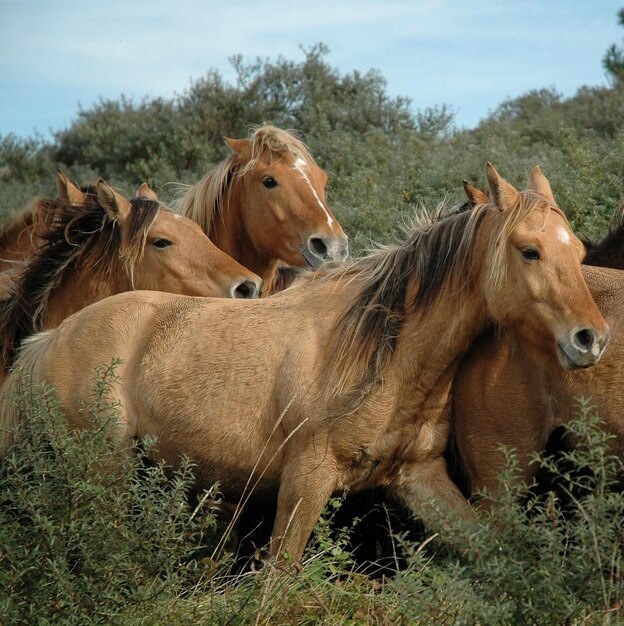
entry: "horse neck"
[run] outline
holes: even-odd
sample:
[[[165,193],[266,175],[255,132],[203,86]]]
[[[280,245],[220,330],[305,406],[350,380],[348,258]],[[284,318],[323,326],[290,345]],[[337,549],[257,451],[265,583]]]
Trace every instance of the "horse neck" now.
[[[266,291],[273,284],[278,266],[278,258],[269,258],[257,251],[252,242],[246,227],[242,212],[244,211],[239,185],[233,182],[222,199],[222,206],[214,220],[211,232],[207,234],[214,244],[245,267],[259,276],[263,280],[265,287],[265,295],[268,295]]]
[[[70,270],[64,278],[58,288],[51,293],[44,313],[40,330],[44,330],[57,327],[62,321],[74,313],[89,305],[112,295],[130,290],[131,286],[128,280],[117,277],[112,273],[110,279],[105,280],[96,275]]]
[[[448,291],[436,304],[422,314],[412,314],[406,323],[402,338],[407,347],[405,357],[407,361],[413,360],[416,367],[422,367],[422,355],[431,355],[431,360],[427,366],[427,370],[432,365],[444,368],[456,362],[468,349],[471,344],[486,328],[489,321],[484,297],[471,297],[467,294],[448,294]],[[418,362],[410,355],[415,344],[420,355]],[[448,312],[457,311],[456,315]]]
[[[454,376],[461,359],[472,343],[488,327],[489,319],[483,290],[474,285],[465,287],[460,294],[447,288],[426,311],[410,313],[399,336],[391,367],[396,376],[398,386],[395,390],[399,402],[407,416],[418,414],[424,419],[436,421],[450,413],[450,396]]]
[[[531,389],[531,405],[535,408],[532,415],[523,415],[522,428],[527,432],[531,431],[537,445],[545,445],[552,432],[559,426],[569,421],[566,411],[562,410],[569,398],[563,387],[562,373],[564,371],[555,355],[542,352],[526,341],[520,332],[515,329],[507,329],[494,334],[494,341],[504,349],[500,352],[509,363],[501,363],[501,367],[510,372],[518,386],[522,385],[521,378],[526,381],[526,386]]]

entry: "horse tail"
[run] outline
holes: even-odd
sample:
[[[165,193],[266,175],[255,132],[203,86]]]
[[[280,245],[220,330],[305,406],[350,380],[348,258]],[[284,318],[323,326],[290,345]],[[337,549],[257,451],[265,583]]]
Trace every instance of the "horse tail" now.
[[[24,340],[18,357],[11,371],[2,386],[2,393],[0,397],[0,450],[6,449],[12,441],[12,431],[19,420],[22,406],[20,398],[27,386],[37,381],[39,362],[53,335],[53,331],[46,331],[32,336]]]

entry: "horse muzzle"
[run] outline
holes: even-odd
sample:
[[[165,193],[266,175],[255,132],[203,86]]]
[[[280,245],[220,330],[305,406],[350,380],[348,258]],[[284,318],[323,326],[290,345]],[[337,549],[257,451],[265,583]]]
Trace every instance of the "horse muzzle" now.
[[[608,329],[602,333],[598,333],[595,329],[588,327],[583,328],[574,328],[568,336],[563,340],[558,342],[558,357],[561,365],[566,369],[571,370],[585,368],[595,365],[600,360],[609,341],[610,337],[610,332]]]
[[[261,297],[262,294],[263,282],[259,277],[257,280],[243,279],[233,284],[230,290],[230,298],[247,299],[252,299]]]
[[[349,250],[348,241],[347,236],[331,237],[316,235],[311,235],[302,248],[302,255],[310,268],[315,269],[319,267],[325,261],[344,261],[348,258]]]

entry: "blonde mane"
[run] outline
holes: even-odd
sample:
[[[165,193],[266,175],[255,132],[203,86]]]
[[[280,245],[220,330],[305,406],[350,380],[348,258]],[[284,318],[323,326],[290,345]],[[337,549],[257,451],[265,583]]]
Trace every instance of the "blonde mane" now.
[[[198,223],[209,237],[213,237],[213,230],[216,217],[225,209],[224,204],[225,196],[236,178],[240,178],[257,167],[260,160],[267,152],[272,159],[279,159],[286,155],[296,159],[300,158],[315,163],[306,146],[296,135],[294,131],[281,129],[270,125],[265,125],[252,128],[249,139],[252,157],[245,163],[240,162],[236,154],[232,154],[207,173],[199,182],[192,186],[179,185],[183,195],[172,204],[176,211]]]
[[[326,378],[333,382],[328,394],[335,398],[346,397],[350,410],[356,408],[380,380],[393,353],[407,316],[416,312],[423,315],[436,304],[444,293],[463,294],[475,266],[486,263],[489,272],[484,277],[484,293],[490,293],[502,287],[507,271],[508,241],[512,232],[540,204],[544,205],[544,198],[531,192],[518,193],[518,206],[504,212],[493,205],[478,205],[471,210],[449,212],[442,208],[418,218],[404,242],[381,248],[371,254],[353,262],[348,268],[330,270],[321,280],[352,281],[358,286],[334,327],[331,344],[333,368]],[[488,241],[485,258],[478,258],[474,243],[478,234],[486,225],[486,216],[493,213],[498,219],[487,221],[496,230]],[[461,315],[462,299],[457,300],[457,315]],[[557,207],[550,206],[555,210],[563,215]]]

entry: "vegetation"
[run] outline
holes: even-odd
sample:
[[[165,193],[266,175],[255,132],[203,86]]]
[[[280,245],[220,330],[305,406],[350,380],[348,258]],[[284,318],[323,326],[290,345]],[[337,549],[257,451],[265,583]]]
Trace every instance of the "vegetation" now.
[[[527,489],[514,478],[515,457],[509,453],[509,469],[500,479],[505,488],[492,515],[480,513],[481,525],[469,531],[450,518],[448,534],[462,550],[450,550],[443,534],[416,543],[405,534],[394,537],[395,548],[404,565],[394,576],[381,579],[365,575],[346,548],[350,529],[332,530],[331,516],[340,501],[332,501],[307,552],[303,571],[298,574],[268,566],[234,576],[231,572],[231,555],[214,551],[225,529],[217,523],[218,493],[215,489],[192,498],[192,465],[184,459],[176,471],[167,471],[163,464],[147,465],[145,454],[125,455],[109,436],[116,409],[105,399],[113,371],[99,372],[91,405],[93,427],[84,431],[69,431],[50,389],[44,387],[19,398],[24,416],[8,454],[0,462],[0,619],[1,623],[72,624],[312,624],[317,623],[434,624],[591,624],[620,623],[624,587],[622,558],[624,495],[616,487],[624,468],[621,459],[613,454],[599,419],[588,404],[581,405],[580,417],[571,427],[581,444],[559,464],[551,459],[542,459],[573,503],[563,510],[556,495],[526,497]]]
[[[615,44],[611,44],[607,50],[603,59],[603,66],[609,75],[613,83],[618,84],[624,80],[624,50]],[[618,11],[618,21],[620,26],[624,26],[624,7]]]
[[[581,234],[594,236],[604,231],[610,215],[624,196],[624,88],[617,83],[611,88],[582,87],[574,98],[564,99],[553,90],[534,91],[502,104],[474,130],[456,130],[451,110],[444,106],[413,113],[408,99],[387,97],[384,78],[377,72],[341,74],[326,62],[327,49],[320,44],[304,51],[304,60],[298,63],[281,58],[244,65],[239,57],[232,60],[237,73],[236,85],[226,83],[217,72],[210,72],[175,99],[101,101],[91,109],[79,111],[77,119],[50,142],[37,138],[0,137],[0,214],[21,209],[37,195],[53,193],[54,171],[62,166],[81,184],[100,176],[131,194],[144,179],[166,200],[169,192],[168,182],[194,182],[228,153],[222,136],[244,137],[250,124],[266,122],[300,131],[316,159],[330,174],[328,198],[357,252],[366,247],[371,239],[385,241],[421,201],[430,207],[446,197],[450,203],[462,201],[461,179],[483,186],[485,160],[491,160],[510,181],[522,187],[530,168],[537,163],[550,179],[557,199]]]
[[[563,507],[557,495],[531,496],[514,478],[515,459],[510,451],[502,506],[481,517],[480,528],[469,532],[449,519],[461,551],[425,531],[424,540],[404,533],[393,538],[399,572],[387,577],[368,576],[349,549],[349,529],[334,529],[335,501],[318,527],[299,575],[265,566],[234,576],[230,552],[214,552],[224,532],[216,512],[218,487],[205,494],[192,494],[192,464],[185,460],[175,471],[146,463],[146,452],[125,456],[107,435],[116,410],[105,399],[114,368],[100,373],[92,402],[93,429],[79,432],[69,431],[49,388],[19,399],[27,416],[8,455],[0,460],[0,623],[222,624],[434,624],[599,624],[624,622],[622,556],[624,497],[616,485],[623,469],[590,406],[584,404],[573,427],[582,444],[559,465],[551,459],[540,459],[558,479],[569,502]],[[610,47],[604,62],[613,79],[610,88],[583,87],[569,100],[552,90],[537,90],[503,103],[474,129],[458,130],[447,106],[414,112],[408,99],[388,97],[383,77],[377,72],[341,74],[326,63],[327,49],[321,44],[303,51],[303,62],[259,60],[249,65],[234,57],[237,80],[231,85],[212,71],[176,99],[101,101],[49,140],[0,136],[0,213],[21,210],[37,195],[53,195],[54,172],[61,166],[82,184],[100,175],[130,194],[144,179],[166,199],[169,181],[193,182],[227,154],[221,136],[244,137],[249,124],[267,122],[298,130],[330,177],[328,197],[357,254],[372,239],[385,242],[418,205],[462,201],[461,179],[484,187],[484,162],[490,159],[511,182],[523,187],[531,167],[539,163],[552,184],[555,196],[580,234],[594,237],[603,232],[613,211],[624,200],[624,84],[620,79],[621,49]]]

